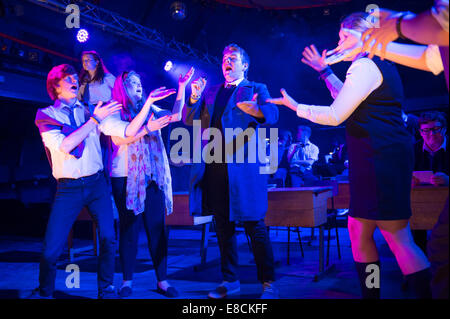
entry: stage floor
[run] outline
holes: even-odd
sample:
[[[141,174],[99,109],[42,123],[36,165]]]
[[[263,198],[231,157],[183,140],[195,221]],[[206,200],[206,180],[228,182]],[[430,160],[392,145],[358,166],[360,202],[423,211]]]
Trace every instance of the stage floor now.
[[[330,263],[335,264],[335,268],[317,283],[312,280],[318,269],[318,228],[314,240],[310,241],[311,230],[307,228],[300,228],[305,257],[302,258],[296,233],[291,232],[291,252],[290,265],[287,265],[287,232],[285,228],[271,229],[270,234],[277,266],[276,271],[278,279],[276,283],[282,299],[352,299],[359,298],[360,290],[352,258],[347,228],[339,228],[342,260],[338,260],[335,236],[332,231],[330,254]],[[201,229],[172,228],[170,232],[168,266],[168,281],[179,290],[181,299],[206,299],[209,291],[215,288],[221,280],[219,265],[219,251],[215,234],[211,235],[207,256],[208,268],[197,272],[192,267],[200,262],[200,252]],[[23,298],[34,288],[38,286],[39,260],[42,247],[42,238],[28,237],[2,236],[0,240],[0,298]],[[92,251],[81,254],[73,263],[77,264],[81,269],[80,288],[66,288],[65,283],[67,275],[64,268],[69,264],[67,250],[61,257],[58,265],[55,298],[97,298],[96,267],[97,263]],[[147,246],[145,231],[141,229],[136,269],[134,279],[132,299],[153,299],[166,298],[156,292],[156,278]],[[375,235],[382,265],[381,270],[381,297],[392,299],[411,298],[411,293],[402,291],[402,275],[395,259],[378,230]],[[261,286],[256,279],[256,269],[243,229],[238,228],[238,241],[241,287],[241,294],[232,298],[252,299],[258,298],[261,292]],[[116,257],[115,285],[119,287],[122,277],[118,253]],[[89,240],[75,239],[75,247],[92,244]]]

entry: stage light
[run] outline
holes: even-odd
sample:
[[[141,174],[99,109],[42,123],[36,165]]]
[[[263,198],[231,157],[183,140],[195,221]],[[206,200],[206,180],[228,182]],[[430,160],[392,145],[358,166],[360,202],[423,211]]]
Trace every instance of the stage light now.
[[[173,62],[169,60],[170,61],[167,61],[164,67],[164,69],[167,73],[168,72],[173,68]]]
[[[173,2],[170,7],[172,18],[175,20],[182,20],[186,18],[186,6],[183,2],[177,1],[175,2]]]
[[[39,56],[38,52],[34,51],[29,51],[28,54],[28,60],[35,62],[39,62]]]
[[[88,31],[84,29],[80,29],[77,34],[77,39],[80,43],[84,43],[85,42],[89,39],[89,35]]]

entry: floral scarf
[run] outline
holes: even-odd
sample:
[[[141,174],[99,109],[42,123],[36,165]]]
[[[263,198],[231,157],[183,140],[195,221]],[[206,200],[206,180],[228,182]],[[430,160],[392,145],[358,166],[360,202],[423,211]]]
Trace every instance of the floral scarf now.
[[[160,130],[151,132],[133,143],[128,144],[128,174],[126,190],[126,205],[129,210],[133,210],[136,216],[145,210],[146,188],[153,180],[164,193],[165,197],[166,215],[172,214],[173,208],[172,183],[169,164],[162,138]]]

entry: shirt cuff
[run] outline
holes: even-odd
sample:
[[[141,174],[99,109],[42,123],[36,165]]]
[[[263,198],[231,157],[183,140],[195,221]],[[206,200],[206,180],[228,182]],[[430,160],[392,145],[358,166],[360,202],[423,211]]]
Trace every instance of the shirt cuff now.
[[[439,47],[436,45],[429,45],[425,51],[425,58],[426,64],[427,66],[434,75],[438,75],[440,73],[444,70],[444,65],[443,67],[442,59],[440,54]]]
[[[310,106],[309,105],[301,104],[299,103],[297,106],[297,116],[302,118],[309,119],[311,112]]]

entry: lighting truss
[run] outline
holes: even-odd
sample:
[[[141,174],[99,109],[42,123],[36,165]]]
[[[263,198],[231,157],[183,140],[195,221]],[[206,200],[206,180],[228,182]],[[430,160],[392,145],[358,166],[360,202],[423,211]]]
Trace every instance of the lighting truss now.
[[[46,8],[66,15],[65,10],[68,4],[75,4],[79,6],[80,12],[80,16],[82,21],[96,26],[100,26],[103,30],[115,33],[120,36],[131,40],[136,41],[154,48],[175,54],[181,57],[195,58],[203,61],[209,64],[218,65],[219,61],[218,58],[193,48],[189,45],[172,39],[167,39],[159,32],[136,23],[115,13],[99,7],[85,1],[57,0],[27,0],[27,1]]]

